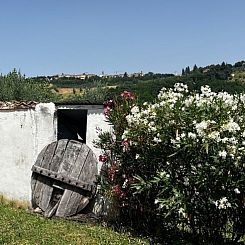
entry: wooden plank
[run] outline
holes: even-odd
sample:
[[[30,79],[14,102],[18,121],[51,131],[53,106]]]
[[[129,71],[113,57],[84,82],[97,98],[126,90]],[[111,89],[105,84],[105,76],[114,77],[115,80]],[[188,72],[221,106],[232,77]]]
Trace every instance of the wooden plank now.
[[[79,211],[80,211],[85,207],[86,207],[89,202],[89,197],[85,197],[80,193],[76,192],[73,190],[65,190],[65,191],[62,197],[59,205],[56,212],[56,216],[61,217],[68,217],[74,215]],[[64,206],[65,204],[65,208]]]
[[[49,167],[52,161],[53,157],[54,156],[57,145],[57,142],[52,142],[54,143],[49,144],[46,151],[45,152],[42,163],[42,165],[40,165],[41,167],[49,169]]]
[[[76,174],[76,178],[77,176],[80,182],[85,180],[88,181],[84,183],[89,183],[91,187],[91,193],[95,192],[96,185],[95,187],[94,181],[96,180],[97,170],[97,161],[95,156],[90,148],[86,145],[83,147],[87,149],[86,154],[82,160],[83,161],[83,165],[80,171],[79,175],[77,175],[79,173],[74,171]],[[89,202],[90,197],[82,197],[82,199],[78,199],[74,193],[73,193],[71,197],[71,200],[67,206],[67,212],[69,209],[72,214],[79,212],[84,208],[86,207]],[[87,179],[83,177],[87,175]]]
[[[36,174],[32,174],[31,183],[31,187],[32,195],[31,199],[32,207],[35,208],[37,207],[37,203],[35,193],[36,186],[38,182],[38,175]],[[42,150],[39,154],[36,160],[35,165],[37,166],[41,166],[44,156],[45,153],[48,146],[47,146],[42,149]]]
[[[46,148],[45,146],[39,154],[35,162],[36,167],[37,166],[41,166],[45,155],[46,149],[47,151],[48,146],[46,146]]]
[[[74,192],[74,187],[71,191],[65,192],[64,197],[62,200],[62,201],[58,210],[57,209],[57,214],[60,216],[69,216],[75,213],[82,198],[81,194],[75,193]],[[70,179],[74,179],[73,178],[77,179],[81,173],[82,170],[88,154],[90,150],[84,143],[81,148],[78,156],[75,163],[73,168],[69,176]],[[84,183],[83,180],[82,183]],[[75,211],[72,210],[76,209],[75,210]],[[75,205],[75,209],[74,207]]]
[[[82,146],[79,153],[73,168],[70,174],[69,173],[69,177],[71,177],[77,179],[78,179],[84,167],[86,159],[87,159],[90,149],[89,148],[86,144],[82,144]]]
[[[89,202],[90,198],[90,197],[85,196],[73,191],[72,196],[71,194],[70,200],[66,208],[66,211],[65,216],[70,216],[75,214],[79,212],[87,206]]]
[[[62,161],[59,168],[58,172],[60,173],[69,174],[75,162],[79,152],[81,148],[82,147],[80,142],[71,140],[68,143],[66,150],[62,159]]]
[[[69,204],[73,191],[74,193],[74,188],[71,190],[67,190],[65,191],[63,196],[62,197],[61,202],[57,210],[56,215],[61,217],[68,216],[67,213],[67,205]],[[74,166],[72,170],[71,168],[71,173],[66,173],[68,174],[70,179],[73,177],[73,178],[77,180],[76,177],[76,174],[71,175],[72,172],[73,174],[75,170],[76,173],[76,169],[79,168],[78,174],[77,175],[79,175],[80,171],[81,167],[82,169],[83,163],[78,159],[83,159],[85,154],[86,154],[86,146],[85,149],[83,144],[81,144],[80,150],[75,162],[74,161]],[[80,197],[80,194],[79,195]]]
[[[61,173],[57,173],[57,172],[42,168],[43,167],[33,166],[32,169],[32,171],[46,177],[48,177],[47,180],[50,179],[51,179],[65,183],[68,185],[83,189],[88,191],[92,191],[93,187],[93,184],[87,183],[78,179]]]
[[[62,195],[61,200],[58,207],[56,212],[56,216],[61,217],[65,217],[69,215],[66,215],[67,211],[66,211],[67,209],[66,208],[67,204],[70,200],[70,198],[72,194],[73,190],[67,190],[67,188],[64,192],[63,197]]]
[[[88,197],[83,197],[80,201],[79,205],[78,205],[76,210],[74,214],[78,213],[85,208],[88,204],[90,200],[90,198]],[[72,211],[74,210],[72,209],[71,209]]]
[[[83,150],[83,144],[77,141],[75,141],[71,140],[70,142],[69,140],[68,146],[63,159],[60,167],[58,173],[65,174],[68,176],[70,176],[70,174],[73,170],[75,164],[76,164],[80,151]],[[66,208],[69,202],[72,195],[73,190],[65,190],[65,191],[62,197],[59,205],[56,212],[56,216],[60,216],[61,217],[66,216]]]
[[[44,217],[50,218],[51,217],[54,215],[59,205],[61,199],[59,199],[55,204],[54,206],[47,206],[49,207],[45,210],[44,214]]]
[[[39,181],[39,183],[36,189],[35,190],[36,193],[38,193],[39,197],[37,201],[37,205],[44,211],[46,210],[49,204],[49,200],[53,190],[52,184],[52,180],[45,178],[43,182]],[[42,163],[40,167],[46,168],[48,169],[49,168],[51,163],[57,146],[57,142],[52,142],[54,143],[49,144],[45,152]]]
[[[58,188],[55,187],[57,186],[53,184],[54,190],[53,188],[52,196],[51,198],[48,206],[44,213],[44,216],[47,217],[51,217],[55,214],[56,210],[57,209],[59,204],[64,191],[63,189],[58,187]]]
[[[35,208],[37,207],[39,203],[39,199],[41,186],[40,182],[43,180],[43,177],[39,177],[38,175],[34,174],[33,173],[31,181],[32,195],[32,207]],[[48,147],[49,146],[45,146],[39,154],[36,160],[35,165],[40,166],[42,165],[42,162],[46,151]]]
[[[68,141],[67,139],[61,139],[63,140],[59,140],[57,144],[57,147],[50,166],[50,170],[57,172],[59,170],[60,164],[62,161],[65,151],[67,147]]]
[[[71,140],[70,141],[62,139],[49,145],[39,154],[38,159],[32,169],[33,171],[32,187],[34,200],[33,202],[43,210],[45,216],[50,217],[56,212],[56,215],[61,217],[73,215],[85,207],[89,203],[89,198],[82,195],[83,191],[79,188],[86,189],[88,193],[95,190],[95,183],[97,171],[97,161],[95,156],[88,146],[80,142]],[[59,198],[57,200],[57,188],[53,186],[54,182],[58,186],[59,192],[63,188],[67,188],[62,195],[58,194]]]
[[[88,155],[85,161],[84,167],[80,174],[78,179],[90,184],[91,185],[95,186],[96,178],[98,172],[97,167],[97,160],[93,152],[90,150]]]
[[[49,208],[52,202],[52,196],[54,191],[53,186],[54,181],[52,179],[48,178],[47,179],[47,184],[43,185],[42,193],[43,191],[42,202],[40,204],[45,212],[44,211],[44,216],[51,217],[55,212],[58,206],[59,201],[53,208]],[[47,171],[53,171],[55,177],[58,169],[59,169],[60,163],[62,159],[67,146],[68,140],[64,139],[57,142],[56,141],[55,151],[52,158],[50,163],[47,167],[47,169],[42,168],[44,172]],[[42,167],[35,166],[33,167],[40,168]]]
[[[70,175],[69,177],[79,178],[79,181],[85,182],[83,180],[85,175],[88,175],[88,171],[92,171],[89,175],[87,179],[91,183],[91,187],[95,187],[95,184],[92,182],[96,180],[97,168],[97,161],[95,156],[87,145],[84,144],[80,152],[73,170]],[[76,193],[73,188],[71,191],[67,192],[64,193],[64,197],[61,202],[60,206],[57,210],[57,215],[62,216],[70,216],[78,212],[78,210],[81,211],[89,202],[89,197],[82,196],[80,193]],[[89,169],[87,171],[87,165]]]

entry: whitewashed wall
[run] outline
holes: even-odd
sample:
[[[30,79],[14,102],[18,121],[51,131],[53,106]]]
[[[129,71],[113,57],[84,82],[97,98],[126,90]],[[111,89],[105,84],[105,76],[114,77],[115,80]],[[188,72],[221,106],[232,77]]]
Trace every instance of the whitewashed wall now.
[[[97,148],[94,147],[93,141],[98,139],[98,134],[96,128],[98,128],[102,130],[103,131],[109,131],[111,130],[111,126],[105,120],[105,118],[102,110],[96,109],[91,109],[93,110],[88,110],[87,124],[87,128],[86,143],[93,151],[97,157],[97,160],[101,152],[101,150]],[[98,162],[98,171],[100,171],[102,163],[100,162]]]
[[[56,140],[56,121],[54,117],[54,104],[46,104],[48,105],[38,104],[35,110],[31,109],[21,110],[10,110],[0,111],[0,171],[1,175],[0,182],[0,193],[11,198],[26,200],[30,200],[31,192],[30,186],[31,168],[38,154],[44,146],[55,140]]]
[[[48,103],[46,104],[38,104],[35,109],[11,110],[0,110],[0,171],[1,175],[0,182],[0,194],[3,194],[8,197],[16,199],[30,200],[31,196],[31,188],[30,184],[31,176],[31,168],[41,150],[50,143],[57,140],[57,119],[55,116],[55,107],[53,103]],[[86,143],[93,151],[98,159],[101,150],[94,148],[93,141],[98,138],[98,134],[96,132],[96,127],[100,127],[103,131],[110,130],[110,126],[105,121],[102,109],[88,109]],[[97,163],[100,171],[101,163]]]

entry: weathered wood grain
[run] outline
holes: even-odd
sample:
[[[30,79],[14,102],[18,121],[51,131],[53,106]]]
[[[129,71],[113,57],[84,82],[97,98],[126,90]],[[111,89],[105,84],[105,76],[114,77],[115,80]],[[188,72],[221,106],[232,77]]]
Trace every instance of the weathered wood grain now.
[[[67,191],[64,193],[64,197],[61,202],[56,214],[59,216],[70,216],[77,213],[78,209],[81,210],[87,205],[89,201],[89,197],[85,197],[78,193],[77,194],[73,188],[71,191]],[[69,175],[69,178],[74,178],[79,180],[77,181],[81,181],[84,182],[82,178],[81,180],[79,177],[81,175],[82,171],[86,170],[86,166],[85,168],[87,158],[90,154],[91,150],[84,144],[80,150],[79,154],[76,160],[74,167]],[[90,190],[94,189],[91,185]],[[97,158],[93,159],[96,164],[96,159]],[[97,173],[92,173],[95,174]],[[82,188],[85,189],[87,188]]]
[[[58,199],[55,203],[51,202],[52,196],[55,193],[53,188],[54,180],[50,178],[47,178],[47,184],[43,186],[43,190],[42,201],[40,205],[45,212],[44,211],[44,216],[51,217],[55,212],[58,206],[59,201]],[[53,156],[50,162],[50,164],[48,164],[47,169],[36,166],[33,167],[35,167],[43,169],[43,171],[49,171],[54,173],[54,177],[55,177],[60,165],[60,162],[63,158],[63,156],[65,152],[68,141],[69,140],[61,140],[57,142],[56,142],[54,155]],[[46,177],[50,177],[47,174]]]
[[[32,191],[33,207],[38,206],[43,210],[46,217],[50,217],[54,214],[61,217],[74,215],[81,210],[87,205],[92,194],[95,189],[95,183],[97,171],[97,161],[95,156],[88,146],[78,141],[62,139],[45,147],[39,155],[35,164],[32,169],[33,170],[32,179]]]
[[[32,170],[33,172],[49,178],[50,179],[58,181],[60,181],[69,185],[79,188],[89,191],[93,191],[94,184],[91,184],[87,182],[85,182],[74,177],[65,175],[64,173],[58,173],[54,171],[46,169],[41,167],[35,166],[33,166]]]
[[[78,178],[79,180],[83,180],[83,181],[92,185],[95,185],[97,172],[97,161],[95,156],[93,152],[90,150],[88,155],[85,161],[84,167],[80,174]]]
[[[59,216],[69,216],[73,214],[76,214],[70,209],[70,205],[73,205],[69,202],[73,202],[77,203],[77,200],[73,200],[75,199],[79,199],[80,200],[82,198],[80,194],[74,194],[74,198],[72,199],[72,196],[74,192],[74,188],[71,190],[66,190],[63,196],[60,204],[57,210],[56,215]],[[74,166],[70,173],[67,173],[67,174],[71,180],[71,178],[77,179],[83,166],[89,150],[85,145],[82,145],[78,154],[78,155],[74,164]]]
[[[40,196],[39,205],[38,205],[43,211],[47,209],[53,191],[52,182],[54,182],[50,179],[46,179],[44,183],[41,184]],[[52,142],[48,147],[45,153],[42,163],[42,167],[48,169],[50,168],[52,160],[56,150],[57,144],[57,142]]]
[[[32,174],[31,183],[31,187],[32,195],[31,200],[32,206],[34,209],[38,206],[37,203],[36,198],[36,194],[35,196],[36,192],[35,189],[39,178],[38,174],[34,173]],[[42,149],[42,150],[39,154],[36,160],[35,165],[37,166],[41,166],[45,152],[48,146],[47,146]]]
[[[82,146],[81,142],[70,140],[68,143],[67,147],[62,160],[59,168],[58,173],[66,173],[64,174],[70,173],[75,162],[77,158],[79,152]]]

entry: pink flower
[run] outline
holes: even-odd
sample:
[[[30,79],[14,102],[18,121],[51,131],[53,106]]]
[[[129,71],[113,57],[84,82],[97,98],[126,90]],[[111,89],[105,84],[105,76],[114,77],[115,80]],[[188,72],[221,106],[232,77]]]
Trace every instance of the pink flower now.
[[[111,108],[107,106],[107,107],[104,108],[104,115],[106,115],[106,116],[113,110]]]
[[[129,148],[129,141],[127,139],[123,139],[121,143],[122,147],[123,145],[123,150],[124,152],[128,150]]]
[[[128,147],[129,145],[129,141],[127,139],[123,139],[121,143],[122,145]]]
[[[122,199],[123,198],[126,196],[125,192],[122,191],[120,185],[117,184],[117,185],[112,186],[112,193],[116,196],[117,196]]]
[[[106,162],[107,158],[107,156],[105,155],[99,155],[99,161],[104,162]]]
[[[125,97],[124,98],[133,100],[135,97],[133,93],[128,91],[125,91],[121,93],[121,97]]]
[[[107,100],[103,102],[104,106],[109,107],[113,106],[114,105],[114,101],[111,99],[109,100]]]
[[[108,170],[108,174],[111,181],[114,181],[116,174],[119,170],[119,167],[117,163],[113,163],[109,169]]]

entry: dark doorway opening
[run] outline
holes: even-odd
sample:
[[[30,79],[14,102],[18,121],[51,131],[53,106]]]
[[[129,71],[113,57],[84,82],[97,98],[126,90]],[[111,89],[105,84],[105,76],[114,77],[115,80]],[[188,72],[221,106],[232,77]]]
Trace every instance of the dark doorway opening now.
[[[62,139],[77,140],[86,143],[86,139],[87,119],[87,110],[77,109],[58,109],[57,111],[58,125],[58,131],[57,136],[58,140]]]

